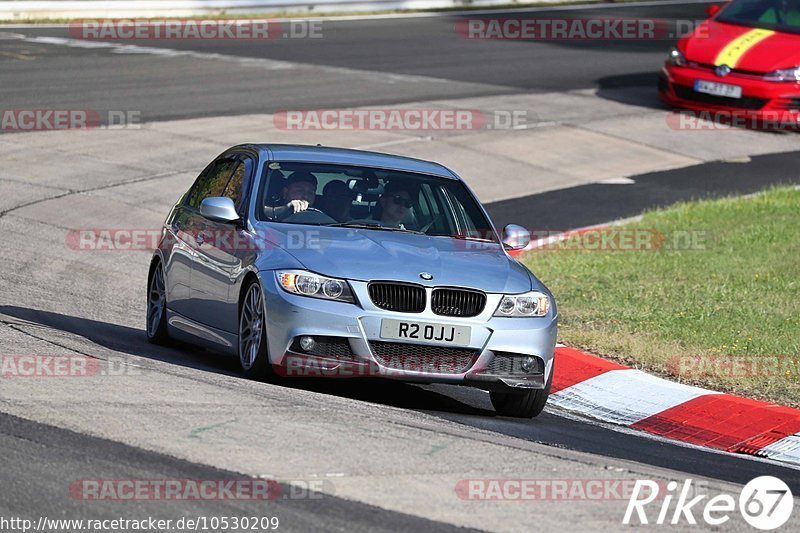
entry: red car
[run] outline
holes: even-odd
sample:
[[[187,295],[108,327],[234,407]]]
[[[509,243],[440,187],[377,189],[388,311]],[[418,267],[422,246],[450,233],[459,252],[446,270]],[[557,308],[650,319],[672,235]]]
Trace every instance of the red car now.
[[[711,18],[698,26],[693,33],[681,39],[671,51],[659,80],[659,94],[664,101],[674,107],[706,112],[713,118],[723,115],[742,117],[764,124],[795,128],[800,124],[800,0],[735,0],[722,7],[710,6],[707,12]]]

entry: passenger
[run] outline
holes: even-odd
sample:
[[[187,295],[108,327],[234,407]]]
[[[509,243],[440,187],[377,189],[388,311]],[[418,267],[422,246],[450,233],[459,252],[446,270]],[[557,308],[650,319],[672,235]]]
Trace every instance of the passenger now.
[[[406,229],[403,225],[404,220],[408,217],[409,210],[413,205],[411,201],[412,197],[410,190],[399,183],[395,182],[390,182],[384,186],[384,190],[379,200],[381,207],[381,216],[380,221],[383,225],[393,227],[398,227]]]
[[[313,174],[303,171],[295,171],[287,178],[285,186],[282,190],[282,199],[286,204],[275,207],[265,207],[265,214],[274,220],[282,220],[290,215],[304,211],[312,207],[316,198],[317,179]]]
[[[344,181],[338,180],[333,180],[326,184],[323,190],[321,205],[321,210],[338,222],[345,222],[350,220],[350,210],[355,196],[353,192]]]

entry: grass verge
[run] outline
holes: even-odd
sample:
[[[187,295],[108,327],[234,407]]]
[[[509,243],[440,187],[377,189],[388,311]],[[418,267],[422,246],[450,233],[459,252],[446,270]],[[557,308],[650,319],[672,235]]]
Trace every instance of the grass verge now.
[[[527,254],[522,260],[553,291],[560,309],[560,342],[678,381],[793,406],[800,406],[800,190],[794,188],[775,188],[754,196],[685,203],[645,213],[640,221],[605,230],[606,246],[596,247],[598,234],[588,235]],[[631,240],[625,249],[608,249]]]

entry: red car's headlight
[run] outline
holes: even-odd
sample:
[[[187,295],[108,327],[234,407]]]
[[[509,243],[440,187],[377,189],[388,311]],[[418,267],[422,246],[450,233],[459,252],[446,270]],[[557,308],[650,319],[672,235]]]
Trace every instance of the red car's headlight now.
[[[796,67],[794,68],[777,70],[769,73],[764,76],[764,79],[768,81],[779,82],[783,82],[800,83],[800,67]]]
[[[672,48],[669,53],[667,60],[668,63],[674,66],[684,67],[688,64],[682,52],[676,48]]]

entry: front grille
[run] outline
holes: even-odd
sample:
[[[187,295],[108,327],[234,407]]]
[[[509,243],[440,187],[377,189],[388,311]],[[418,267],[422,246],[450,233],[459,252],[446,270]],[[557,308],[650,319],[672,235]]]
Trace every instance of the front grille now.
[[[328,337],[314,336],[316,343],[315,347],[309,351],[305,351],[300,347],[299,338],[295,338],[290,350],[297,353],[313,355],[323,357],[339,359],[353,359],[354,355],[351,349],[348,339],[341,337]]]
[[[369,343],[377,361],[383,366],[391,369],[430,373],[459,374],[469,370],[477,356],[477,351],[473,349],[409,344],[374,341]]]
[[[443,288],[433,290],[431,305],[434,313],[440,315],[446,316],[467,317],[476,316],[482,312],[486,302],[486,296],[483,292],[471,290]]]
[[[369,284],[368,289],[369,294],[372,301],[377,307],[387,310],[399,312],[418,313],[424,311],[426,303],[424,287],[409,284],[386,282],[374,282]]]
[[[764,72],[760,72],[735,68],[731,68],[729,75],[738,76],[763,80],[764,76]],[[708,71],[716,73],[717,65],[705,63],[689,62],[690,67]]]
[[[752,97],[732,98],[712,95],[696,92],[693,88],[679,85],[674,85],[674,91],[679,98],[696,102],[719,106],[732,107],[750,110],[758,110],[765,106],[768,101],[767,99]]]
[[[522,360],[529,356],[502,352],[495,352],[494,356],[486,368],[482,373],[486,374],[503,376],[514,375],[523,375],[527,376],[534,375],[540,375],[544,373],[544,362],[540,357],[535,357],[536,361],[536,368],[530,372],[526,372],[522,369],[521,364]]]

